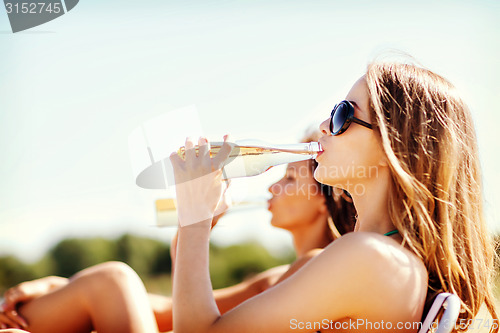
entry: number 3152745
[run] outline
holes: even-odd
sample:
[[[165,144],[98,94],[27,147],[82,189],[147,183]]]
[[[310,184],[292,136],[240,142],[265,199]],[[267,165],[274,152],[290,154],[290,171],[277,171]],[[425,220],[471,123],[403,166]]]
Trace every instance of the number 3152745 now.
[[[31,14],[52,13],[57,14],[62,11],[61,4],[59,3],[47,3],[41,2],[33,3],[35,2],[19,3],[11,3],[7,2],[5,4],[8,15],[12,13],[19,14],[19,13],[26,14]]]

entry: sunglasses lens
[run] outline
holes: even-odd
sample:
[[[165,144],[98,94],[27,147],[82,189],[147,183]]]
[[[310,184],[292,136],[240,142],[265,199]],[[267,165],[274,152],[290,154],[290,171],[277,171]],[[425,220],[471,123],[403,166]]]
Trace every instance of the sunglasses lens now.
[[[344,103],[340,103],[337,107],[335,111],[332,116],[331,123],[331,130],[332,134],[335,134],[341,130],[348,116],[348,108]]]

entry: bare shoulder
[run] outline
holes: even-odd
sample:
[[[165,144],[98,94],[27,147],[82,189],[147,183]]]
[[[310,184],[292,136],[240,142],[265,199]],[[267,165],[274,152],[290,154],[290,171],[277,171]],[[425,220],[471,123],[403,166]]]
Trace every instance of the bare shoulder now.
[[[413,277],[410,281],[416,283],[421,280],[427,281],[427,271],[422,261],[412,252],[399,243],[388,237],[383,236],[379,234],[368,232],[352,232],[342,237],[328,246],[320,256],[329,256],[334,253],[336,257],[341,256],[340,260],[351,268],[354,272],[369,271],[372,278],[378,278],[389,282],[398,279]],[[400,279],[398,285],[404,285]]]
[[[367,232],[352,232],[343,236],[328,246],[324,252],[327,253],[333,251],[343,251],[346,257],[350,259],[368,260],[367,264],[384,264],[385,268],[395,267],[399,272],[403,268],[411,268],[416,269],[421,273],[426,273],[425,267],[419,258],[412,252],[397,242],[390,238],[375,233]]]
[[[290,323],[320,322],[326,319],[335,322],[342,322],[348,319],[376,322],[420,322],[427,289],[427,274],[424,266],[415,255],[390,238],[371,233],[363,233],[359,232],[345,235],[336,240],[321,252],[307,261],[304,265],[288,278],[262,293],[243,303],[226,314],[218,323],[221,332],[231,331],[232,324],[238,323],[242,327],[248,326],[247,332],[281,332],[290,331]]]
[[[325,262],[333,261],[345,271],[343,273],[350,282],[348,287],[356,286],[357,292],[361,300],[357,302],[355,307],[369,307],[374,315],[376,311],[390,311],[391,306],[395,312],[408,313],[408,311],[421,314],[427,291],[427,271],[421,260],[413,253],[397,242],[390,238],[375,233],[363,232],[353,232],[343,236],[328,246],[317,258]],[[330,267],[328,273],[335,274],[335,268]]]

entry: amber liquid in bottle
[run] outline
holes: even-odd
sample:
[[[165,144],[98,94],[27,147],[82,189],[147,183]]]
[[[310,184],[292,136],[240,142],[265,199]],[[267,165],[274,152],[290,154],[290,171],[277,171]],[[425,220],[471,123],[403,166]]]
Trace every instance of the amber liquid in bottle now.
[[[304,143],[280,145],[276,145],[256,140],[242,140],[232,144],[233,148],[224,167],[224,179],[241,177],[254,176],[262,173],[274,166],[293,162],[315,158],[317,154],[321,149],[317,142]],[[213,157],[221,150],[222,142],[214,142],[210,144],[210,156]],[[181,147],[177,152],[184,160],[185,156],[185,147]],[[194,149],[198,152],[199,147],[195,145]]]

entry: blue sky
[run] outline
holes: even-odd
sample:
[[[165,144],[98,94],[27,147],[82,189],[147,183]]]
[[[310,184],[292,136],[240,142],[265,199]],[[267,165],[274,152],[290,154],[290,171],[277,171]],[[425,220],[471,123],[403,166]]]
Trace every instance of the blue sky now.
[[[94,235],[112,236],[127,230],[168,240],[173,230],[154,228],[153,199],[165,194],[138,189],[134,184],[127,139],[133,129],[149,119],[184,106],[196,105],[203,129],[209,138],[218,139],[227,132],[235,138],[258,138],[276,142],[295,142],[304,130],[327,116],[332,105],[346,94],[371,59],[394,49],[409,53],[425,66],[445,76],[457,86],[472,109],[478,133],[486,193],[487,218],[491,229],[498,230],[500,222],[500,175],[500,144],[497,127],[500,122],[497,101],[500,90],[500,3],[496,1],[303,1],[105,1],[82,0],[71,12],[51,22],[13,35],[5,11],[0,7],[0,151],[3,161],[0,166],[0,254],[13,253],[32,261],[62,237]],[[269,214],[263,209],[244,214],[232,213],[213,235],[218,242],[236,241],[244,237],[255,237],[278,247],[289,242],[286,234],[268,227]],[[280,175],[278,171],[236,184],[247,196],[265,197],[267,185]]]

